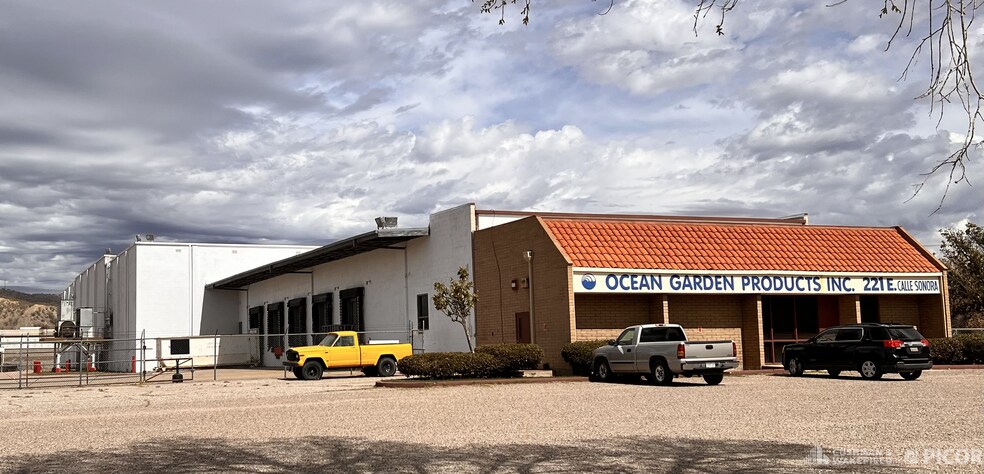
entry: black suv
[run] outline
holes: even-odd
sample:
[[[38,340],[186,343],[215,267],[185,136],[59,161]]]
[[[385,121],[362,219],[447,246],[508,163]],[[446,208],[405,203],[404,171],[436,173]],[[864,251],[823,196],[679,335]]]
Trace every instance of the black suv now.
[[[835,327],[826,330],[806,342],[786,345],[782,352],[783,365],[792,376],[802,375],[805,370],[825,370],[835,378],[843,371],[858,371],[864,379],[877,380],[885,373],[899,373],[905,380],[916,380],[924,370],[932,368],[929,343],[912,325],[864,323]]]

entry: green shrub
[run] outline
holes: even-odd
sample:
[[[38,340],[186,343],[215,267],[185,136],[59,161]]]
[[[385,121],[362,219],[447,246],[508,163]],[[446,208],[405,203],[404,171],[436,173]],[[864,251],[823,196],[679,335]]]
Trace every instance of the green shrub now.
[[[499,344],[480,346],[476,348],[476,353],[490,354],[498,360],[505,375],[516,371],[536,369],[539,365],[544,355],[542,348],[534,344],[516,344]]]
[[[561,354],[564,360],[571,365],[575,375],[589,375],[593,359],[592,354],[594,350],[607,344],[606,340],[593,340],[589,341],[581,341],[569,343],[562,348]]]
[[[980,333],[965,333],[949,338],[940,338],[930,340],[930,345],[932,357],[935,364],[947,365],[952,364],[979,364],[984,363],[984,334]]]
[[[984,334],[978,332],[972,333],[959,334],[953,338],[961,343],[962,353],[962,361],[957,363],[977,364],[984,363]]]
[[[959,364],[963,359],[963,346],[961,342],[955,338],[938,338],[929,340],[933,363],[944,365]]]
[[[435,379],[472,378],[485,378],[495,376],[503,372],[503,367],[499,360],[490,354],[482,353],[454,352],[435,352],[408,356],[399,361],[399,369],[404,375]]]

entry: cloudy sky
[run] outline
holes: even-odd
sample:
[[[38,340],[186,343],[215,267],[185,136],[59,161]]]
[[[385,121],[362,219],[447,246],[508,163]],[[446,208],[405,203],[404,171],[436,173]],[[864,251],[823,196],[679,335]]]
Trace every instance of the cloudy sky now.
[[[423,224],[428,213],[470,201],[486,209],[651,213],[773,217],[808,212],[813,224],[903,226],[934,250],[940,227],[984,219],[984,161],[975,159],[968,174],[975,186],[957,185],[934,215],[946,179],[935,178],[911,201],[913,184],[952,148],[962,124],[956,109],[937,127],[927,102],[914,100],[926,86],[923,66],[905,82],[897,81],[912,50],[904,44],[882,51],[895,25],[865,1],[829,8],[816,0],[742,3],[728,19],[725,36],[714,35],[712,19],[693,32],[693,0],[618,0],[606,16],[607,1],[535,0],[531,25],[523,27],[516,8],[507,11],[505,27],[468,0],[76,2],[4,1],[0,26],[0,277],[11,287],[59,291],[108,247],[119,253],[139,234],[155,233],[159,240],[320,244],[373,229],[375,215],[397,215],[405,225]]]

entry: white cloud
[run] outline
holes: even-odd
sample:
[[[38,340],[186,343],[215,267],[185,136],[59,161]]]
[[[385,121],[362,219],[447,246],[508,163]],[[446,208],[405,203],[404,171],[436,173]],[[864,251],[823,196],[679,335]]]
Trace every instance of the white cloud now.
[[[693,2],[627,0],[600,17],[593,2],[538,1],[530,27],[511,20],[504,29],[467,2],[371,0],[342,5],[300,1],[285,5],[258,2],[139,5],[116,1],[10,5],[0,32],[0,89],[7,91],[0,120],[0,276],[15,285],[56,290],[110,246],[119,251],[135,233],[154,233],[161,239],[322,243],[367,230],[380,212],[398,214],[405,225],[423,224],[427,213],[472,200],[485,208],[776,216],[808,211],[818,224],[902,225],[929,242],[939,227],[984,215],[976,188],[956,186],[943,210],[932,215],[945,182],[933,179],[915,200],[905,203],[920,175],[951,150],[954,126],[947,121],[939,134],[911,100],[920,84],[896,83],[900,58],[877,51],[886,25],[868,21],[868,6],[853,2],[830,9],[810,0],[740,4],[719,38],[709,17],[693,37]],[[971,164],[972,181],[981,182],[981,167]]]

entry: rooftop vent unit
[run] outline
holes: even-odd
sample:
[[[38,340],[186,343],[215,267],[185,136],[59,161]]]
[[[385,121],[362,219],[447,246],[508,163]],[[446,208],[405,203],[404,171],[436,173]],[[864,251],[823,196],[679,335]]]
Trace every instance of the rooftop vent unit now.
[[[397,227],[397,217],[376,217],[375,220],[378,229],[389,229]]]

